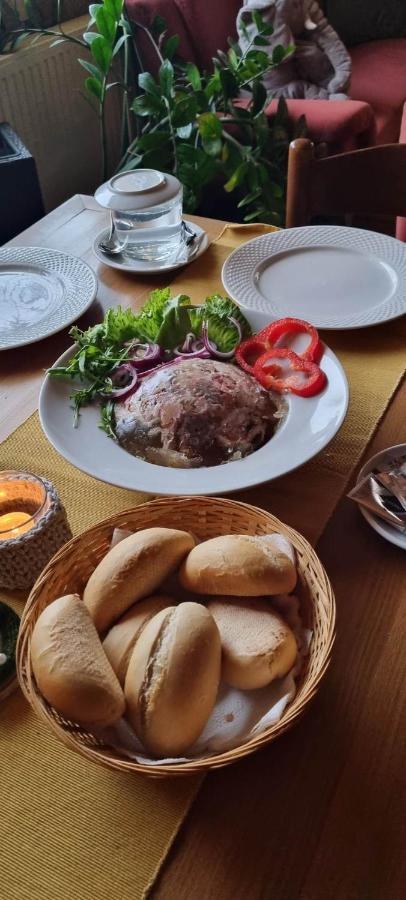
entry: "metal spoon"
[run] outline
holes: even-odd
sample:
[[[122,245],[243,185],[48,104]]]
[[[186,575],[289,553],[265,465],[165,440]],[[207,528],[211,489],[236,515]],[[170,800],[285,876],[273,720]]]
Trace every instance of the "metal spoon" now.
[[[115,236],[115,227],[112,214],[110,214],[110,229],[108,237],[104,240],[99,241],[99,248],[105,253],[112,256],[120,254],[125,248],[127,241],[121,244],[120,243]]]

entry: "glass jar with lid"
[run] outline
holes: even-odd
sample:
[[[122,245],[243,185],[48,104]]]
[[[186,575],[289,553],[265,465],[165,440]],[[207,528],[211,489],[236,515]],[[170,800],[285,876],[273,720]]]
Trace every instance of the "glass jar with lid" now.
[[[124,254],[137,259],[164,260],[177,255],[180,246],[182,229],[182,185],[175,176],[152,169],[138,169],[117,174],[97,189],[94,197],[100,205],[109,209],[112,213],[117,241],[124,245]]]

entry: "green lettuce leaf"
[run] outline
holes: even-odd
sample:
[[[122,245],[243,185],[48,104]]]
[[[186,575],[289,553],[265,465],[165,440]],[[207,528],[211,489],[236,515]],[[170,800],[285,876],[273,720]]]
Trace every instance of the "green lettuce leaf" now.
[[[153,290],[148,300],[144,305],[138,317],[138,327],[145,340],[154,341],[160,344],[163,349],[174,349],[185,337],[190,328],[190,320],[186,308],[190,303],[190,298],[186,295],[181,295],[171,298],[170,288]]]
[[[222,352],[229,352],[235,347],[238,340],[238,334],[236,328],[229,320],[230,316],[238,320],[242,328],[243,339],[251,335],[252,331],[249,323],[238,306],[230,298],[215,294],[206,298],[202,307],[191,313],[191,319],[194,331],[200,334],[202,322],[207,320],[209,339],[216,343],[218,350]]]
[[[73,339],[78,343],[80,347],[96,347],[103,350],[114,345],[121,346],[126,341],[140,336],[138,324],[139,316],[130,309],[123,310],[120,305],[116,308],[107,310],[103,322],[91,327],[85,331],[81,331],[77,326],[72,327],[69,332]]]

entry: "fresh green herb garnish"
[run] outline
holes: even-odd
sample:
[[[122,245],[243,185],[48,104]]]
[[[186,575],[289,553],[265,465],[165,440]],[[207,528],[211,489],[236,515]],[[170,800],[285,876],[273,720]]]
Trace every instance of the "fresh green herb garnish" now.
[[[129,309],[123,310],[121,306],[107,311],[104,321],[84,331],[75,326],[69,332],[79,347],[66,366],[51,368],[48,372],[54,378],[69,378],[83,384],[83,388],[74,391],[71,395],[75,427],[77,426],[81,408],[96,399],[102,399],[100,427],[111,437],[115,437],[114,403],[105,396],[113,391],[112,372],[131,355],[131,347],[127,345],[132,341],[158,343],[163,353],[182,345],[188,333],[193,332],[200,337],[203,320],[207,321],[209,337],[221,352],[232,350],[236,343],[236,328],[229,320],[230,315],[240,322],[244,338],[251,334],[251,329],[241,310],[230,300],[217,294],[208,297],[200,307],[192,308],[190,296],[184,295],[171,296],[170,288],[154,290],[138,314]]]
[[[99,428],[105,432],[108,436],[116,440],[115,427],[115,422],[114,403],[111,399],[101,406],[101,420],[99,424]]]

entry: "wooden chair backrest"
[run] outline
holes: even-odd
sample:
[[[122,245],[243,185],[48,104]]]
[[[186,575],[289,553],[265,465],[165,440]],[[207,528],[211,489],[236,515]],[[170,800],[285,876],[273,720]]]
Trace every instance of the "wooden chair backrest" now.
[[[406,144],[391,144],[353,151],[320,159],[316,158],[313,143],[307,139],[297,139],[290,144],[288,166],[286,228],[307,225],[312,216],[327,215],[363,214],[406,216]]]

